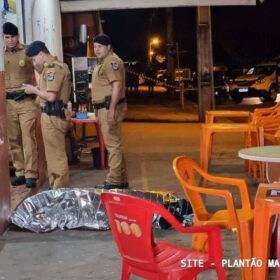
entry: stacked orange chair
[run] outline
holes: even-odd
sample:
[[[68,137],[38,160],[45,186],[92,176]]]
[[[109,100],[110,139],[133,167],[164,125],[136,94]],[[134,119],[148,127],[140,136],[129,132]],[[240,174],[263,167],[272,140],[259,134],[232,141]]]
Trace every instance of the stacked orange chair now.
[[[273,145],[278,144],[278,135],[277,131],[280,130],[280,108],[277,104],[273,110],[263,109],[256,109],[252,117],[251,122],[257,125],[262,131],[262,137],[261,141],[263,145]],[[264,182],[264,163],[262,162],[249,161],[248,168],[249,173],[254,179],[259,177],[261,182]],[[251,142],[252,146],[256,146],[258,139],[251,137],[249,141]]]
[[[222,124],[224,123],[214,124],[215,118],[222,117],[232,118],[234,117],[247,118],[248,132],[245,146],[247,147],[270,144],[273,144],[273,141],[277,143],[277,134],[275,138],[274,135],[279,128],[280,130],[280,101],[275,106],[267,108],[256,108],[253,113],[248,111],[226,110],[214,110],[206,112],[206,124],[202,125],[202,134],[203,136],[201,142],[201,166],[206,172],[208,169],[208,163],[212,150],[212,139],[207,139],[213,136],[212,128],[218,132],[224,132],[238,130],[246,129],[246,124]],[[263,163],[251,161],[246,161],[246,167],[250,175],[254,178],[259,178],[262,183],[264,180],[264,167]],[[250,133],[254,129],[250,126],[255,126],[259,128],[259,133]],[[210,131],[212,135],[206,135]],[[206,148],[205,145],[209,145]]]
[[[273,229],[273,225],[275,221],[274,217],[278,215],[277,238],[276,242],[277,248],[277,257],[276,262],[280,263],[280,206],[280,199],[277,195],[273,195],[273,192],[280,192],[280,183],[266,184],[260,184],[255,199],[255,216],[258,217],[254,222],[254,238],[253,249],[254,257],[258,260],[262,261],[262,265],[253,268],[253,280],[266,280],[270,279],[269,274],[268,259],[270,259],[270,253]],[[277,278],[275,279],[280,279],[280,268],[277,266]]]
[[[168,212],[164,207],[153,202],[136,197],[112,192],[101,193],[101,198],[102,202],[105,207],[110,224],[113,236],[122,258],[122,280],[130,279],[131,274],[147,279],[154,280],[158,279],[167,280],[192,279],[197,276],[200,272],[211,269],[216,270],[219,279],[223,280],[226,279],[224,268],[222,266],[222,253],[220,229],[215,226],[183,227],[176,219],[173,215]],[[154,214],[160,215],[172,226],[178,231],[182,233],[205,233],[208,237],[208,252],[200,252],[180,246],[164,241],[156,241],[153,236],[152,223]],[[200,265],[193,263],[198,261]],[[188,265],[190,261],[193,265]]]
[[[240,258],[244,259],[248,259],[252,257],[252,239],[253,217],[253,210],[251,204],[248,188],[245,180],[236,178],[229,178],[214,176],[207,173],[201,168],[191,159],[185,156],[174,158],[173,164],[173,168],[178,179],[185,193],[187,198],[191,204],[195,216],[194,223],[195,226],[204,225],[216,225],[223,229],[230,229],[236,231],[239,245]],[[224,198],[226,206],[227,207],[214,212],[209,212],[202,198],[203,195],[209,196],[220,197]],[[232,194],[229,190],[221,188],[224,186],[231,186],[235,187],[239,190],[241,203],[241,208],[236,208]],[[198,249],[204,249],[207,245],[206,239],[202,234],[194,235],[193,242],[193,248]],[[250,267],[242,268],[242,279],[245,280],[252,279],[252,270]],[[207,181],[208,187],[201,187],[197,182],[198,178],[201,181]],[[211,187],[214,182],[216,188]]]

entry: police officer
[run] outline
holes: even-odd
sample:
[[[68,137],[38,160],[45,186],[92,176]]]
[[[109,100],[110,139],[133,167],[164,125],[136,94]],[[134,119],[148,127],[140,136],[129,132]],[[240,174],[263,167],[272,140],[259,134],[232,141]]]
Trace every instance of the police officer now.
[[[70,113],[65,109],[71,93],[71,75],[68,66],[64,63],[59,61],[51,55],[44,42],[40,41],[35,41],[26,48],[26,55],[31,58],[35,68],[43,67],[40,77],[39,87],[36,87],[29,84],[24,85],[25,94],[34,94],[38,96],[42,111],[41,120],[41,125],[47,163],[49,186],[52,189],[63,187],[69,187],[69,171],[65,143],[65,136],[70,126]]]
[[[4,41],[5,45],[4,50],[5,78],[5,84],[7,104],[7,126],[10,152],[14,167],[16,176],[12,178],[11,183],[14,186],[25,184],[27,188],[31,188],[36,187],[36,182],[38,174],[37,169],[37,148],[35,134],[35,126],[38,110],[32,95],[26,95],[22,87],[22,83],[32,83],[34,75],[32,64],[26,59],[25,52],[26,46],[25,46],[19,42],[19,35],[17,26],[7,21],[3,26]]]
[[[125,96],[125,70],[123,62],[113,51],[110,37],[104,34],[100,34],[93,38],[94,47],[94,51],[98,61],[97,65],[94,69],[92,76],[92,101],[98,117],[103,135],[105,145],[109,155],[108,163],[109,169],[105,182],[96,186],[96,188],[108,189],[117,188],[127,188],[128,186],[125,164],[121,144],[121,125],[124,118],[127,107]]]

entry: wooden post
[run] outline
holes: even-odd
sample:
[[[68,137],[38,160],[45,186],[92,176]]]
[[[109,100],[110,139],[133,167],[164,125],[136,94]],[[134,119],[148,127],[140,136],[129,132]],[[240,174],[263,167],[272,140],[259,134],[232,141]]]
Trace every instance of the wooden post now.
[[[213,67],[212,46],[211,23],[211,11],[209,6],[202,6],[197,8],[197,61],[198,83],[199,109],[199,121],[204,123],[205,117],[205,112],[208,110],[212,110],[215,108],[214,97],[214,90]]]
[[[184,82],[182,81],[180,81],[179,84],[180,98],[181,108],[184,112],[185,107],[185,103],[184,88]]]
[[[0,75],[0,179],[1,177],[0,184],[0,234],[3,234],[7,226],[8,222],[8,218],[10,214],[10,193],[9,172],[8,148],[7,135],[6,109],[5,92],[4,64],[3,40],[2,25],[3,24],[2,19],[2,14],[0,14]]]

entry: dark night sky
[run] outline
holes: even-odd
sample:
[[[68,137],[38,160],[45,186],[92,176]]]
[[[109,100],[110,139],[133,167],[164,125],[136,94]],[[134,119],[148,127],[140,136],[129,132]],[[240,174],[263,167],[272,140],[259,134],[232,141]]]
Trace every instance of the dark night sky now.
[[[212,7],[212,30],[213,46],[214,64],[222,64],[230,66],[245,65],[259,62],[264,59],[276,56],[280,53],[280,0],[265,0],[265,2],[256,6],[240,6]],[[147,59],[147,36],[155,34],[159,34],[162,40],[162,47],[161,51],[164,55],[165,37],[165,9],[140,9],[138,10],[127,10],[105,11],[101,12],[101,16],[104,21],[104,32],[110,35],[112,38],[115,50],[124,60],[139,60],[145,62]],[[196,66],[196,34],[195,30],[196,16],[196,9],[193,7],[174,8],[174,42],[178,42],[181,49],[187,50],[186,54],[181,55],[180,59],[183,66],[194,69]]]

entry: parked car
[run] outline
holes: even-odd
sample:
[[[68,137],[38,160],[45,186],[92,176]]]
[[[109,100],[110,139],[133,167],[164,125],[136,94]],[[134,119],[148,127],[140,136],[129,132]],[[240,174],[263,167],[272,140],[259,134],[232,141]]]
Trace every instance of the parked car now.
[[[277,67],[276,63],[262,63],[264,64],[259,64],[252,67],[244,74],[235,78],[233,82],[230,85],[230,94],[233,102],[238,103],[242,102],[243,98],[248,97],[259,97],[262,102],[268,102],[275,101],[277,97],[276,72]]]
[[[229,99],[229,87],[226,76],[227,68],[226,66],[214,66],[213,68],[214,88],[215,99],[218,100],[223,100],[225,101]],[[195,90],[194,91],[190,91],[189,95],[192,101],[198,101],[197,80],[197,74],[195,71],[193,74],[192,83],[191,81],[192,86]]]

